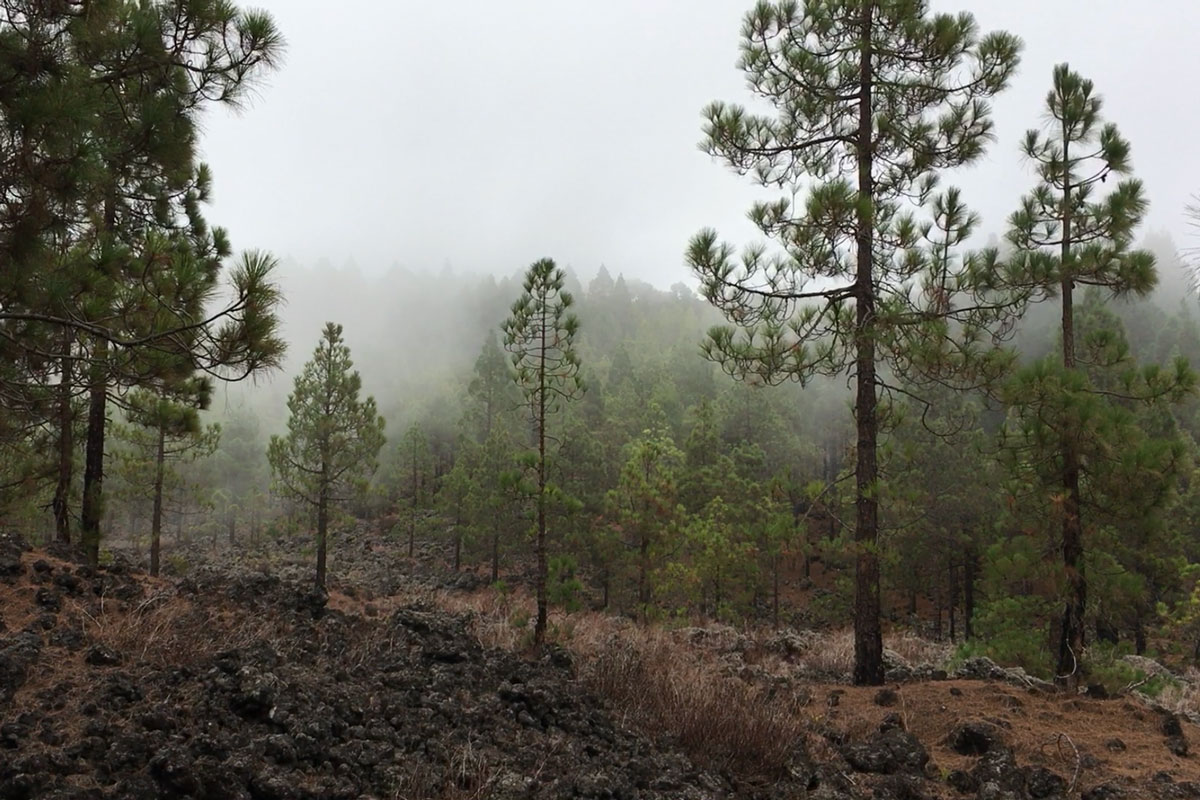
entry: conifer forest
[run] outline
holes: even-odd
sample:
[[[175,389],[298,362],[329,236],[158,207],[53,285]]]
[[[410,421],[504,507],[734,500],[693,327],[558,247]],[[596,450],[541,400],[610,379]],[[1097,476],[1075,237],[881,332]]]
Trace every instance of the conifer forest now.
[[[1187,139],[1186,56],[1200,39],[1200,14],[1188,4],[988,4],[973,0],[765,0],[575,4],[269,3],[266,11],[237,0],[0,0],[0,798],[806,798],[820,799],[1200,798],[1200,765],[1187,747],[1200,733],[1200,218],[1200,166]],[[380,75],[356,30],[426,29],[411,69]],[[240,135],[279,103],[262,136]]]

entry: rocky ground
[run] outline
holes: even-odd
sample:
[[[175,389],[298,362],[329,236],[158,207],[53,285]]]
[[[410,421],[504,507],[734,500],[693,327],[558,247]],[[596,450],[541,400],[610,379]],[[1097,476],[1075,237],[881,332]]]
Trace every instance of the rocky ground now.
[[[247,558],[252,569],[216,568],[197,551],[185,554],[191,564],[183,577],[152,579],[124,557],[93,571],[65,551],[32,551],[15,536],[0,534],[0,798],[255,798],[808,798],[820,800],[975,798],[990,800],[1200,797],[1200,767],[1188,747],[1198,731],[1189,720],[1153,709],[1134,698],[1067,698],[1025,677],[981,660],[966,663],[956,675],[895,659],[885,689],[856,689],[815,673],[771,685],[762,702],[791,692],[804,726],[776,768],[748,772],[697,754],[702,751],[589,690],[588,649],[551,647],[538,658],[480,644],[478,619],[419,597],[475,590],[481,579],[447,575],[430,566],[440,554],[424,550],[426,565],[399,565],[394,553],[366,534],[338,542],[332,595],[314,592],[302,560]],[[731,629],[699,627],[672,636],[697,661],[711,659],[724,680],[765,686],[780,675],[764,663],[802,665],[817,640],[794,631],[755,644]]]

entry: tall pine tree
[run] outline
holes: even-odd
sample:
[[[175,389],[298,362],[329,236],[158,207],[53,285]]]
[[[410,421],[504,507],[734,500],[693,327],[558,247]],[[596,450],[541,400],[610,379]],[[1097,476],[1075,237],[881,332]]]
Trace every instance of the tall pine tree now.
[[[552,487],[549,482],[547,442],[551,419],[564,402],[576,399],[584,389],[579,376],[580,361],[574,347],[574,339],[579,327],[577,318],[570,310],[574,302],[572,295],[564,289],[565,273],[550,259],[542,259],[531,265],[526,274],[521,297],[513,304],[510,317],[503,323],[504,346],[511,353],[516,383],[521,390],[530,413],[536,449],[534,465],[536,473],[536,530],[535,535],[537,616],[534,633],[535,647],[543,644],[547,625],[547,512]]]
[[[755,204],[749,216],[763,234],[778,241],[782,252],[770,256],[762,245],[748,248],[741,259],[709,229],[692,239],[687,259],[701,280],[704,294],[744,335],[729,327],[713,329],[705,349],[731,373],[770,382],[824,375],[853,375],[856,385],[856,516],[855,683],[876,684],[883,682],[878,549],[879,519],[877,454],[880,393],[891,390],[881,366],[898,373],[932,370],[945,380],[985,347],[984,326],[998,322],[1015,298],[998,288],[994,256],[967,260],[956,252],[976,222],[954,189],[935,194],[940,172],[977,160],[992,134],[988,99],[1006,86],[1018,62],[1019,40],[1005,32],[981,36],[971,14],[932,14],[921,0],[829,0],[759,2],[744,20],[740,64],[755,95],[775,107],[775,116],[754,115],[740,106],[717,102],[707,107],[704,150],[762,185],[805,197],[795,206],[789,198]]]
[[[1130,177],[1130,146],[1114,124],[1102,121],[1102,101],[1091,82],[1063,64],[1054,68],[1052,88],[1045,98],[1045,129],[1027,131],[1021,151],[1035,167],[1038,182],[1011,218],[1008,237],[1025,272],[1040,279],[1038,289],[1060,302],[1059,353],[1029,366],[1014,381],[1008,394],[1016,419],[1008,442],[1024,454],[1012,462],[1035,473],[1042,486],[1056,497],[1051,506],[1060,528],[1065,587],[1056,665],[1059,677],[1073,687],[1081,680],[1087,588],[1085,569],[1085,484],[1107,469],[1109,447],[1121,447],[1121,430],[1128,430],[1127,413],[1113,398],[1147,402],[1188,392],[1196,380],[1182,359],[1166,370],[1153,366],[1137,371],[1112,326],[1093,331],[1086,342],[1077,340],[1076,287],[1098,287],[1115,296],[1149,294],[1157,280],[1153,254],[1133,247],[1133,234],[1148,208],[1141,182]],[[1116,384],[1098,387],[1092,367],[1119,368]]]

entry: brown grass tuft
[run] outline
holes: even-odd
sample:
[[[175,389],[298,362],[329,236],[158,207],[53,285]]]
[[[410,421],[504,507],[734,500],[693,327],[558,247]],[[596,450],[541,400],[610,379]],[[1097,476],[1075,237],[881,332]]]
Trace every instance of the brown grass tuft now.
[[[804,739],[805,725],[801,711],[807,703],[806,696],[789,688],[779,691],[746,683],[730,675],[721,674],[716,664],[701,658],[661,631],[630,630],[591,644],[579,668],[583,680],[593,691],[609,700],[620,716],[649,733],[670,735],[696,761],[743,774],[769,776],[785,774]]]
[[[276,626],[268,616],[252,617],[217,608],[207,608],[173,596],[172,592],[161,592],[121,610],[102,607],[95,616],[81,604],[71,603],[64,611],[77,614],[87,635],[96,642],[112,648],[132,665],[160,668],[199,663],[227,650],[244,646],[277,633]]]
[[[694,761],[718,770],[728,769],[744,776],[771,777],[785,774],[802,747],[805,738],[807,694],[769,679],[749,683],[732,674],[714,654],[704,652],[661,629],[640,627],[624,619],[593,613],[551,613],[550,638],[573,653],[580,680],[592,691],[609,702],[620,721],[653,737],[670,736]],[[471,595],[448,594],[438,598],[441,607],[470,614],[476,637],[486,646],[515,650],[527,644],[531,599],[519,592],[504,597],[485,590]],[[758,664],[760,677],[779,674],[762,658]]]

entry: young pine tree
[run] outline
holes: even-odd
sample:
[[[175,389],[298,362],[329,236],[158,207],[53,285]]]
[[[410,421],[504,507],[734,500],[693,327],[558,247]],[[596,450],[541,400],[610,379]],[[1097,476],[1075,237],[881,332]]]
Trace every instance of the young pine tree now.
[[[231,548],[238,541],[239,522],[252,540],[256,533],[259,510],[268,491],[270,479],[269,468],[265,458],[264,436],[260,429],[259,419],[246,407],[233,410],[223,421],[220,446],[214,458],[219,488],[217,494],[225,520],[226,532]]]
[[[674,547],[685,517],[684,508],[678,503],[678,479],[684,458],[667,431],[661,428],[647,431],[626,446],[626,458],[616,485],[607,495],[608,514],[626,552],[634,554],[637,613],[644,619],[648,618],[655,592],[655,571],[664,553]]]
[[[376,460],[385,440],[383,418],[377,414],[373,397],[360,400],[361,379],[357,371],[353,371],[349,348],[343,342],[341,325],[330,322],[324,328],[321,340],[312,358],[296,378],[293,391],[288,399],[289,418],[287,436],[272,436],[268,450],[268,459],[279,486],[285,494],[315,509],[317,516],[317,552],[316,583],[321,590],[325,587],[327,538],[330,513],[335,505],[346,500],[351,489],[362,490],[376,467]]]
[[[497,342],[494,333],[490,332],[475,363],[474,374],[468,386],[468,394],[474,402],[465,415],[467,424],[471,427],[474,441],[481,443],[487,440],[498,420],[515,406],[513,384],[506,357]]]
[[[432,498],[433,470],[433,461],[428,439],[425,432],[419,424],[413,423],[406,432],[398,447],[398,460],[396,466],[401,486],[401,493],[407,499],[408,513],[407,529],[408,533],[408,557],[411,561],[415,556],[415,543],[418,521],[423,510],[429,507]]]
[[[1059,525],[1065,588],[1056,665],[1059,677],[1073,687],[1080,681],[1088,587],[1085,572],[1085,514],[1088,505],[1108,505],[1103,496],[1088,497],[1084,487],[1113,465],[1112,453],[1132,454],[1138,448],[1122,434],[1133,431],[1119,400],[1143,403],[1162,398],[1177,398],[1190,391],[1196,379],[1181,359],[1166,371],[1154,366],[1138,371],[1113,329],[1092,331],[1087,342],[1078,341],[1074,291],[1080,286],[1100,287],[1112,295],[1146,295],[1157,281],[1153,254],[1133,248],[1132,238],[1148,207],[1140,181],[1126,176],[1130,171],[1130,146],[1114,124],[1102,121],[1102,102],[1092,83],[1063,64],[1054,68],[1052,88],[1045,100],[1046,129],[1028,131],[1021,149],[1036,169],[1038,182],[1011,218],[1008,238],[1028,275],[1039,277],[1039,289],[1049,296],[1058,296],[1061,305],[1060,352],[1023,370],[1008,389],[1015,420],[1008,441],[1020,454],[1010,462],[1018,469],[1032,473],[1047,495],[1056,498],[1048,505]],[[1169,449],[1148,460],[1126,459],[1133,472],[1152,471],[1171,459]],[[1103,365],[1120,373],[1112,386],[1096,386],[1093,367]]]
[[[547,623],[547,553],[546,536],[548,504],[552,487],[549,485],[547,443],[550,421],[563,403],[575,399],[584,389],[579,376],[580,362],[574,347],[574,339],[579,327],[577,318],[569,311],[573,304],[573,296],[564,289],[565,273],[549,258],[534,263],[527,271],[521,296],[512,307],[510,316],[502,325],[505,348],[511,353],[515,379],[530,411],[536,448],[536,501],[537,617],[534,634],[534,644],[539,647],[544,641]]]
[[[1000,322],[1016,297],[999,289],[993,256],[967,260],[956,253],[976,222],[954,189],[935,194],[939,173],[977,160],[992,133],[988,99],[1004,88],[1018,63],[1019,40],[1005,32],[981,36],[972,15],[931,14],[923,0],[760,0],[744,19],[741,66],[756,97],[775,107],[776,116],[756,116],[740,106],[717,102],[707,107],[704,150],[758,183],[804,197],[796,206],[789,199],[755,204],[749,216],[763,234],[777,240],[782,252],[770,257],[763,246],[749,247],[738,263],[731,245],[720,243],[715,231],[705,229],[692,240],[687,256],[707,297],[744,335],[727,327],[712,330],[705,350],[730,373],[771,382],[825,375],[852,375],[856,383],[856,516],[855,683],[876,684],[883,682],[879,581],[877,455],[880,391],[888,389],[881,363],[898,373],[935,370],[946,381],[983,349],[986,326]],[[917,221],[912,212],[924,212],[929,220]]]
[[[220,440],[220,426],[201,427],[198,410],[207,407],[211,391],[210,383],[206,380],[193,378],[171,387],[162,386],[155,390],[139,389],[126,398],[129,427],[119,432],[119,438],[133,446],[128,456],[149,466],[150,490],[152,500],[150,570],[152,576],[159,575],[161,556],[161,539],[164,509],[164,489],[169,475],[173,474],[173,463],[191,461],[212,455]]]

